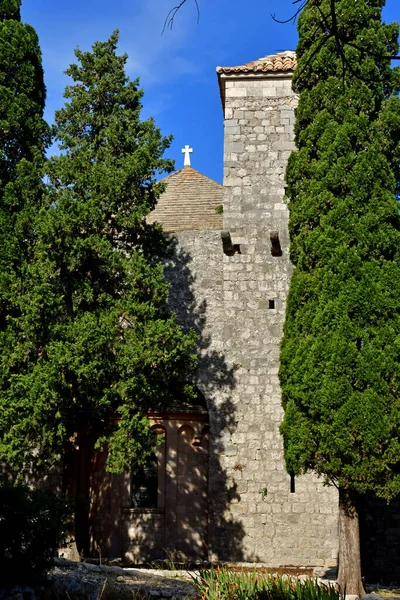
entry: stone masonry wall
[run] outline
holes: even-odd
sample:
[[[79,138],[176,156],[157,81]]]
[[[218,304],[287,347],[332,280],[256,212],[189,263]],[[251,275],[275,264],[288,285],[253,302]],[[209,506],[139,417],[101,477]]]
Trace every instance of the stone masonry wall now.
[[[282,440],[279,431],[282,415],[280,386],[278,381],[279,353],[291,267],[288,255],[288,209],[284,202],[284,173],[290,151],[294,148],[293,127],[296,99],[291,89],[291,79],[274,74],[255,77],[244,75],[226,77],[225,91],[224,231],[229,232],[232,245],[229,252],[224,254],[220,231],[189,231],[177,233],[175,260],[167,267],[166,274],[171,283],[170,303],[184,327],[195,327],[200,335],[198,387],[207,400],[210,428],[209,465],[209,560],[264,563],[270,566],[335,566],[337,561],[338,531],[337,491],[326,486],[313,474],[291,480],[284,467]],[[271,232],[279,232],[281,256],[271,255]]]
[[[261,78],[242,75],[227,78],[225,84],[224,229],[230,232],[232,243],[240,246],[240,252],[223,258],[223,301],[220,314],[224,324],[218,347],[222,349],[228,369],[233,368],[235,381],[230,391],[226,389],[214,403],[230,407],[230,422],[217,422],[221,427],[217,439],[218,464],[210,472],[210,547],[217,559],[263,562],[273,566],[291,565],[302,566],[335,566],[337,559],[337,527],[338,515],[336,490],[325,486],[313,473],[291,482],[284,468],[282,439],[279,433],[279,425],[282,419],[281,396],[278,378],[279,354],[291,268],[288,255],[288,210],[284,200],[284,173],[289,154],[294,147],[293,128],[296,99],[291,88],[291,77],[268,74]],[[272,256],[270,233],[278,230],[282,256]],[[232,534],[236,535],[237,547],[232,549]],[[211,446],[213,441],[211,414]]]

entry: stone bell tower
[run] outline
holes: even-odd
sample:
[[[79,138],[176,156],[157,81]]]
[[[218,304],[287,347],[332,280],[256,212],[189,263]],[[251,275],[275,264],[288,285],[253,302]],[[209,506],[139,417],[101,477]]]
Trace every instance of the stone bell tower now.
[[[281,394],[278,377],[280,344],[284,322],[286,301],[292,268],[289,260],[288,208],[284,200],[286,165],[290,152],[295,149],[293,127],[297,100],[290,84],[296,61],[294,52],[283,52],[236,67],[218,67],[217,72],[224,114],[225,133],[224,156],[223,238],[225,250],[223,262],[224,327],[222,340],[225,357],[235,368],[235,384],[231,396],[235,425],[223,433],[226,450],[221,453],[219,461],[228,478],[227,489],[235,489],[237,493],[225,510],[227,520],[242,526],[241,552],[236,559],[266,563],[271,566],[293,565],[326,567],[335,565],[337,557],[337,499],[335,489],[326,486],[313,474],[294,479],[286,473],[283,460],[283,446],[278,427],[282,419]],[[224,533],[220,530],[210,545],[219,557],[229,560],[229,526]],[[212,489],[218,490],[218,481],[213,480],[210,462],[210,526],[212,522],[214,497],[223,502],[223,497]]]

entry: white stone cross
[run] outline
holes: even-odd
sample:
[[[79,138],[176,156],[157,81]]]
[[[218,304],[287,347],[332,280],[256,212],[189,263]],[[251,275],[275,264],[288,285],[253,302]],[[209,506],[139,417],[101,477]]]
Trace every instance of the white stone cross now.
[[[184,166],[191,166],[190,155],[193,151],[193,149],[188,146],[190,145],[186,145],[184,149],[182,149],[182,153],[186,154],[185,155],[184,160]]]

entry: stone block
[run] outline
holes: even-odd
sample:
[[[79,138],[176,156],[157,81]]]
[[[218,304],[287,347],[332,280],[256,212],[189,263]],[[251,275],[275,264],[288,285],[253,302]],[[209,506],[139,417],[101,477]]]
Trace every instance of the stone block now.
[[[225,146],[225,152],[226,154],[237,153],[243,152],[244,148],[243,142],[228,142]]]
[[[242,97],[240,98],[247,96],[247,89],[244,87],[237,88],[235,87],[236,88],[227,89],[226,92],[226,96],[229,98],[235,98]]]
[[[269,98],[273,98],[277,96],[277,88],[272,86],[263,89],[263,97]]]

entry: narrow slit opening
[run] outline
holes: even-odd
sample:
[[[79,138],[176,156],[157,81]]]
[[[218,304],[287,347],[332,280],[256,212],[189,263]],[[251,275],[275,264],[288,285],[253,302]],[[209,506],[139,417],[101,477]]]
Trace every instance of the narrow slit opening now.
[[[290,474],[290,493],[295,493],[295,476],[294,474]]]
[[[275,309],[275,300],[271,299],[268,302],[268,308],[271,309]]]

